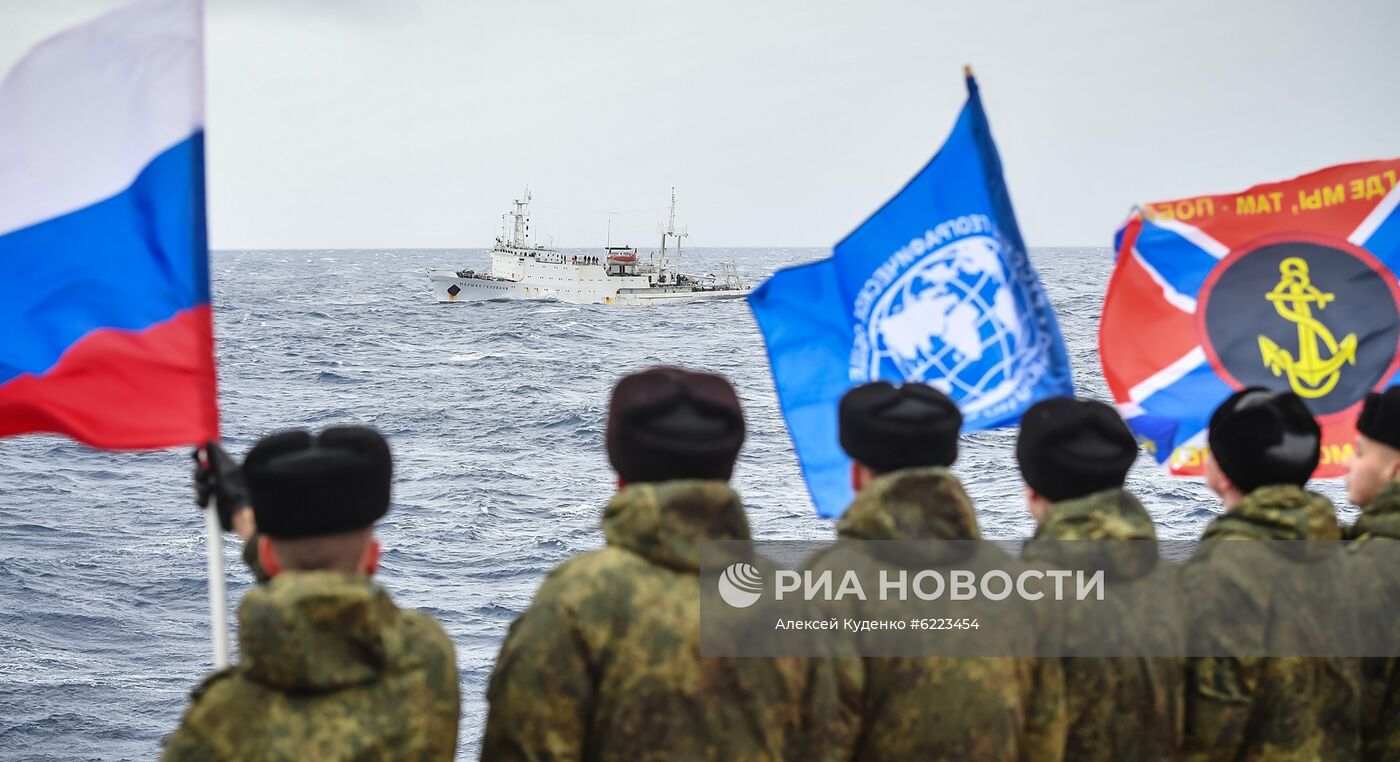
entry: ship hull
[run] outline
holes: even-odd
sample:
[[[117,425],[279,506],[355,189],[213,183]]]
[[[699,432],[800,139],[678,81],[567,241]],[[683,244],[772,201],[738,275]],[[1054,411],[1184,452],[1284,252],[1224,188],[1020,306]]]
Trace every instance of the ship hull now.
[[[747,289],[712,289],[700,290],[680,288],[674,290],[664,287],[643,289],[621,289],[611,303],[622,304],[658,305],[700,301],[713,301],[743,298],[751,292]]]
[[[464,277],[452,271],[429,271],[429,278],[435,298],[443,303],[498,300],[553,300],[574,304],[589,304],[656,305],[742,298],[750,293],[749,289],[695,289],[684,287],[632,287],[628,284],[612,284],[607,281],[632,280],[621,278],[584,278],[571,282],[567,279],[555,279],[551,282],[537,283],[494,278]]]

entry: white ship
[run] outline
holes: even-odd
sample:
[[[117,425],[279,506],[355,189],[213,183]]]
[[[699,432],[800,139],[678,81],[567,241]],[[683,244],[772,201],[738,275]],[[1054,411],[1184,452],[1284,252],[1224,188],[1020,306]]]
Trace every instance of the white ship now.
[[[532,242],[528,207],[532,197],[527,189],[522,199],[516,199],[503,230],[491,251],[490,272],[428,270],[429,280],[438,302],[452,302],[509,299],[548,299],[577,304],[655,304],[740,298],[750,293],[750,287],[739,280],[733,262],[722,262],[720,276],[684,274],[680,271],[681,241],[689,233],[675,226],[675,196],[673,188],[669,221],[661,229],[660,260],[641,262],[634,247],[606,245],[601,255],[569,254]],[[675,241],[673,263],[668,252],[668,242]]]

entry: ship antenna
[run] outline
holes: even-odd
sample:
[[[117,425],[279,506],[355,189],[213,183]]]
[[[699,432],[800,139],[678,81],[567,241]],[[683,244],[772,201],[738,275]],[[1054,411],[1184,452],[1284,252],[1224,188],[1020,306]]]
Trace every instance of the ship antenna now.
[[[674,185],[671,189],[671,201],[668,224],[668,233],[674,234],[675,218],[675,214],[676,196]]]

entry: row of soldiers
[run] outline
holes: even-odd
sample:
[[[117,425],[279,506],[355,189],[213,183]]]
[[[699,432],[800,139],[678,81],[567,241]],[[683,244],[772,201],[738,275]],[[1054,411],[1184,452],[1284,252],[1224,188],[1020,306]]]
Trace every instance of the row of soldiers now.
[[[610,400],[605,447],[619,488],[602,513],[605,546],[555,567],[507,635],[488,686],[489,713],[480,754],[485,760],[779,760],[783,759],[1132,760],[1203,759],[1296,760],[1400,759],[1400,681],[1392,660],[1327,658],[1053,658],[1001,657],[731,658],[700,655],[700,544],[751,539],[742,498],[728,485],[746,432],[735,389],[721,376],[662,367],[621,378]],[[224,525],[245,537],[245,558],[260,581],[239,607],[239,663],[206,679],[165,748],[165,759],[451,759],[456,747],[460,708],[454,650],[442,627],[426,614],[400,609],[372,579],[381,552],[372,527],[390,508],[391,459],[387,443],[369,428],[347,427],[271,435],[251,449],[240,466],[214,444],[195,474],[202,502],[217,495]],[[1225,400],[1210,420],[1206,483],[1226,508],[1205,530],[1198,556],[1226,539],[1351,540],[1354,546],[1400,538],[1400,390],[1373,395],[1365,401],[1348,487],[1363,517],[1345,533],[1329,500],[1304,488],[1319,461],[1320,428],[1299,397],[1250,387]],[[949,397],[927,385],[872,383],[852,389],[839,404],[840,443],[851,458],[855,498],[836,526],[839,538],[871,540],[973,540],[981,538],[973,503],[950,468],[957,461],[961,414]],[[1152,518],[1123,485],[1139,447],[1116,411],[1100,402],[1056,398],[1035,404],[1023,417],[1016,453],[1036,540],[1155,540]],[[1175,595],[1208,602],[1226,585],[1233,604],[1269,606],[1268,583],[1239,568],[1233,578],[1204,581],[1183,572]]]

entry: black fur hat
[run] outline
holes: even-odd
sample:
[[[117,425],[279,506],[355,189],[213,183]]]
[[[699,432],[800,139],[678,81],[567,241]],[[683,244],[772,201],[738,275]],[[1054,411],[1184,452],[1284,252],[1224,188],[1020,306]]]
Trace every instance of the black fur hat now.
[[[1056,397],[1041,401],[1030,407],[1022,417],[1016,449],[1016,455],[1024,480],[1035,491],[1053,502],[1072,499],[1121,486],[1138,453],[1138,442],[1117,412],[1109,405],[1096,401]]]
[[[734,387],[722,376],[670,367],[657,367],[623,377],[614,388],[610,402],[605,440],[609,461],[620,477],[629,484],[685,479],[729,480],[745,436],[745,419]]]
[[[1357,423],[1357,428],[1360,433],[1368,438],[1400,450],[1400,387],[1391,387],[1380,393],[1371,392],[1365,401]]]
[[[1215,410],[1210,421],[1208,438],[1212,455],[1223,472],[1241,492],[1248,493],[1260,487],[1279,484],[1304,485],[1318,466],[1320,455],[1321,429],[1303,400],[1293,392],[1273,392],[1261,387],[1248,387],[1233,394]]]
[[[378,432],[365,426],[331,427],[316,435],[304,430],[283,431],[263,438],[248,452],[243,465],[258,531],[270,537],[291,539],[336,534],[368,527],[388,512],[393,464],[388,444]]]
[[[884,473],[905,468],[929,466],[950,466],[957,458],[962,416],[955,402],[941,391],[922,383],[906,383],[898,387],[879,381],[854,387],[843,396],[839,406],[839,437],[841,446],[851,458],[878,473]]]

